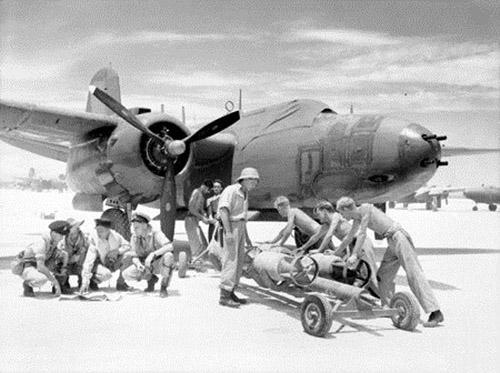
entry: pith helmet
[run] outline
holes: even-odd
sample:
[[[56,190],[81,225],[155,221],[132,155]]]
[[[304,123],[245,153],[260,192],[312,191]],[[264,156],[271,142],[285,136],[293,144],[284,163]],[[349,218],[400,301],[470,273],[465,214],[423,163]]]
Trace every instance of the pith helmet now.
[[[260,179],[259,175],[256,169],[251,167],[247,167],[242,170],[240,175],[237,180],[238,181],[245,179]]]

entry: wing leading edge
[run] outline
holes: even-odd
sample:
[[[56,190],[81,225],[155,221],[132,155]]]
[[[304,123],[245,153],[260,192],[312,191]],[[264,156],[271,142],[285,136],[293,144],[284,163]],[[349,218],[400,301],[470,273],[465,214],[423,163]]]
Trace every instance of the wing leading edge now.
[[[14,146],[54,160],[66,161],[70,146],[79,138],[90,132],[104,128],[115,128],[120,121],[118,117],[53,108],[41,107],[34,105],[0,100],[0,140]]]

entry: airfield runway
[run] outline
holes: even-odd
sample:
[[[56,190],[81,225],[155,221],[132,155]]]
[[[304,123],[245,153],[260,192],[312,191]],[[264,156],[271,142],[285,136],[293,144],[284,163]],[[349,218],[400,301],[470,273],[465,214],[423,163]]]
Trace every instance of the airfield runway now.
[[[36,235],[46,230],[52,218],[86,218],[83,230],[90,231],[98,214],[73,211],[71,207],[71,194],[23,192],[15,190],[1,190],[0,198],[0,372],[149,372],[176,371],[247,372],[268,371],[304,372],[315,371],[368,372],[494,372],[500,371],[499,348],[500,212],[489,212],[484,204],[478,212],[471,212],[473,203],[467,200],[453,200],[439,212],[425,211],[422,206],[413,205],[411,210],[392,209],[387,212],[410,232],[419,251],[420,260],[446,316],[443,326],[429,330],[418,325],[416,332],[406,332],[395,328],[388,318],[354,321],[337,334],[335,322],[326,338],[315,338],[302,331],[298,306],[300,299],[289,297],[278,299],[256,289],[252,280],[245,280],[241,293],[249,299],[249,304],[238,309],[224,308],[218,305],[218,273],[214,271],[200,272],[189,270],[187,279],[174,276],[167,299],[160,299],[157,293],[124,293],[120,300],[113,302],[60,301],[51,297],[49,286],[42,288],[40,297],[32,299],[22,297],[21,279],[10,272],[7,258],[17,253]],[[270,239],[284,223],[256,223],[249,223],[249,234],[255,242]],[[409,290],[402,270],[397,283],[398,290]],[[177,222],[177,239],[186,239],[183,223]],[[379,256],[386,241],[382,241],[376,244]],[[102,286],[107,294],[115,295],[113,288]],[[136,288],[143,289],[146,283],[130,283]]]

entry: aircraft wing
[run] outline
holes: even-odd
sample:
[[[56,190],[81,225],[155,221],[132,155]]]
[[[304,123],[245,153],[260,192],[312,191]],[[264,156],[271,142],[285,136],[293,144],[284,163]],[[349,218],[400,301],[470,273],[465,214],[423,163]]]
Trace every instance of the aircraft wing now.
[[[81,136],[94,130],[107,127],[112,128],[116,127],[120,121],[119,117],[60,109],[41,107],[29,104],[12,102],[0,100],[0,140],[14,146],[54,160],[66,161],[72,141]]]
[[[447,147],[443,146],[441,149],[442,157],[448,157],[465,156],[481,154],[496,153],[500,153],[500,149],[492,148],[477,148],[455,147]]]

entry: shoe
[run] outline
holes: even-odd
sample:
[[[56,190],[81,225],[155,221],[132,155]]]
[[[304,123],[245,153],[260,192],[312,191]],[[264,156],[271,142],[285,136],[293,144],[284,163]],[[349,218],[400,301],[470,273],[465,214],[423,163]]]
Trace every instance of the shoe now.
[[[120,282],[117,282],[116,286],[116,290],[119,291],[128,291],[132,288],[124,281]]]
[[[152,277],[147,281],[148,285],[146,289],[143,291],[148,292],[152,292],[154,291],[154,287],[156,283],[159,280],[157,276],[156,275],[152,275]]]
[[[439,310],[431,312],[431,313],[427,322],[423,323],[423,326],[426,327],[434,327],[438,326],[438,324],[443,322],[444,321],[444,317],[441,311]]]
[[[247,304],[247,299],[244,299],[237,297],[234,291],[232,292],[231,292],[230,296],[232,300],[240,304]]]
[[[160,292],[160,296],[161,298],[165,298],[168,297],[168,292],[166,287],[162,286]]]
[[[238,308],[240,305],[240,303],[233,300],[231,296],[231,292],[230,292],[226,290],[221,290],[221,293],[219,303],[220,305],[234,308]]]
[[[96,281],[90,280],[89,285],[89,289],[93,291],[98,291],[99,289],[98,283],[94,282]]]
[[[23,296],[28,297],[35,297],[35,294],[32,287],[25,281],[23,283]]]

